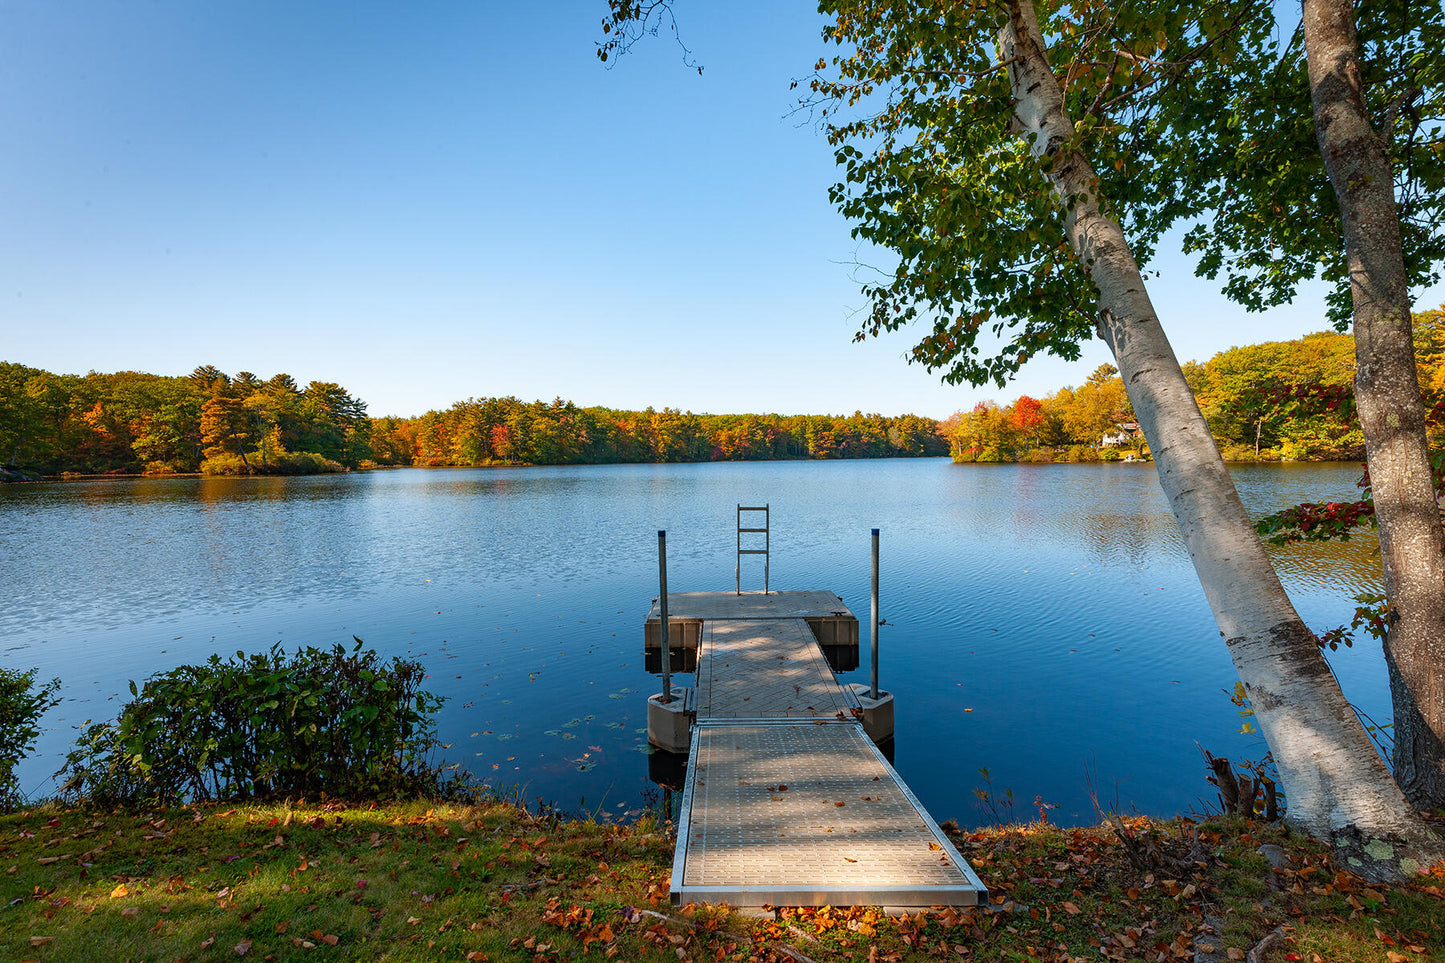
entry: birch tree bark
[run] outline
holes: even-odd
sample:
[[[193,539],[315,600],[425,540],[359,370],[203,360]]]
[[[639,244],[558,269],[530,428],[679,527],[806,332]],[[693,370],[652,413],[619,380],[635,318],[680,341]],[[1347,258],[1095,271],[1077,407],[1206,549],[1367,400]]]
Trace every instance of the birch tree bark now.
[[[1379,880],[1412,873],[1445,857],[1445,849],[1408,804],[1340,691],[1310,632],[1293,609],[1250,522],[1152,306],[1141,273],[1117,220],[1106,211],[1097,192],[1098,177],[1074,141],[1076,129],[1065,111],[1062,91],[1049,62],[1031,0],[1009,0],[998,38],[1013,94],[1016,130],[1030,141],[1063,210],[1066,235],[1090,273],[1100,308],[1099,334],[1110,346],[1202,586],[1280,772],[1287,795],[1289,820],[1310,835],[1331,841],[1355,870]]]
[[[1411,802],[1421,808],[1445,808],[1445,543],[1428,454],[1424,408],[1417,379],[1411,327],[1411,311],[1392,173],[1385,145],[1370,123],[1363,95],[1354,8],[1350,0],[1303,0],[1303,29],[1316,133],[1324,163],[1339,202],[1351,288],[1356,355],[1355,398],[1365,441],[1388,598],[1394,614],[1384,648],[1391,683],[1395,741],[1393,757],[1395,777]]]

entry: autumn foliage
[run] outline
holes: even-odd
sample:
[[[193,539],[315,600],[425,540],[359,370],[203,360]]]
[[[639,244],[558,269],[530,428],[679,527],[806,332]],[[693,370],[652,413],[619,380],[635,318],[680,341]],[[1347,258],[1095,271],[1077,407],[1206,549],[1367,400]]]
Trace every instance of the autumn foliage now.
[[[206,365],[184,378],[136,373],[60,375],[11,363],[0,363],[0,464],[41,473],[108,473],[305,474],[375,466],[450,466],[929,456],[948,452],[934,420],[914,415],[888,416],[856,412],[852,415],[697,414],[669,408],[635,411],[580,407],[567,400],[525,402],[512,397],[470,399],[415,417],[368,417],[366,404],[335,383],[313,381],[303,390],[285,373],[263,381],[246,371],[232,376]]]
[[[63,375],[0,361],[0,464],[45,473],[136,473],[287,474],[339,471],[357,466],[370,457],[368,442],[370,427],[365,404],[335,383],[313,381],[302,389],[289,375],[279,374],[265,381],[246,371],[231,376],[212,366],[202,366],[183,378],[134,373]]]
[[[1355,365],[1353,337],[1347,334],[1320,332],[1292,340],[1230,348],[1202,363],[1188,362],[1182,368],[1222,453],[1227,460],[1252,461],[1307,460],[1363,460],[1364,444],[1355,410],[1352,384]],[[1146,456],[1148,447],[1137,430],[1124,386],[1111,365],[1103,365],[1078,387],[1066,387],[1039,399],[1024,395],[1007,404],[981,402],[968,412],[958,412],[939,426],[957,462],[1116,460],[1127,455]],[[1445,312],[1436,309],[1414,315],[1418,372],[1432,437],[1445,438]],[[1360,505],[1340,504],[1300,516],[1300,532],[1321,532],[1341,521],[1348,525],[1358,520]]]
[[[1133,426],[1133,413],[1115,367],[1105,364],[1096,369],[1081,387],[1066,387],[1040,400],[1026,395],[1003,407],[991,402],[980,402],[969,412],[958,412],[941,424],[940,432],[949,439],[955,462],[1076,461],[1118,460],[1121,450],[1143,453],[1144,441]]]
[[[938,434],[938,422],[915,415],[889,416],[856,412],[852,416],[752,414],[722,415],[698,414],[669,408],[638,411],[580,407],[569,401],[525,402],[510,397],[472,399],[413,418],[380,418],[372,421],[371,447],[377,463],[424,466],[464,466],[498,464],[668,463],[675,462],[902,457],[944,455],[948,445]]]

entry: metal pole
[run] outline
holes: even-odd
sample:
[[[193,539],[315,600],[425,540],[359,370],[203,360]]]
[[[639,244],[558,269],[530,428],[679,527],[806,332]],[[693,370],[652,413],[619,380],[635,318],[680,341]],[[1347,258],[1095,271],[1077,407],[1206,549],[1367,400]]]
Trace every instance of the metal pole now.
[[[666,557],[665,530],[658,530],[658,543],[660,598],[661,655],[662,665],[663,689],[661,703],[666,704],[671,703],[670,678],[670,653]]]
[[[765,561],[765,596],[769,594],[770,543],[770,505],[764,505],[765,519],[765,553],[764,557]]]
[[[872,531],[872,576],[871,603],[870,662],[871,678],[871,699],[876,700],[880,699],[879,683],[879,529],[875,528]]]

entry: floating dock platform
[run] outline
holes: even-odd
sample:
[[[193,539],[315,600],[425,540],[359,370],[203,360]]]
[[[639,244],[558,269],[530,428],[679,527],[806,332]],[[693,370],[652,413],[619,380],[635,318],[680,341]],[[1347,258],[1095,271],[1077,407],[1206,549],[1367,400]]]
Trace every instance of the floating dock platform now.
[[[697,689],[675,688],[666,708],[655,695],[649,705],[650,733],[655,712],[669,713],[676,726],[663,742],[691,731],[671,887],[672,903],[714,902],[755,910],[772,906],[881,905],[895,910],[986,902],[987,889],[874,744],[863,724],[877,706],[864,687],[838,684],[822,645],[851,651],[851,667],[857,665],[858,621],[840,599],[829,592],[668,593],[669,663],[695,662]],[[655,604],[645,628],[645,645],[661,659],[660,610]],[[886,731],[892,731],[890,700]]]

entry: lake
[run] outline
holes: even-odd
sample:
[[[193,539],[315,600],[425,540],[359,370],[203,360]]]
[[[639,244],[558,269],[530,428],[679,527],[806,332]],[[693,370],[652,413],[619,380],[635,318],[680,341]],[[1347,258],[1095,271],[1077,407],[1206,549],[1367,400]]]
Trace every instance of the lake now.
[[[53,793],[51,774],[85,721],[114,717],[132,679],[218,653],[363,640],[383,652],[423,660],[432,690],[449,698],[439,720],[448,755],[495,784],[567,809],[623,816],[657,797],[645,735],[645,697],[660,686],[643,668],[642,623],[657,592],[656,530],[668,530],[670,591],[725,591],[733,587],[736,504],[772,505],[771,587],[830,590],[841,595],[863,622],[863,667],[839,678],[866,682],[870,528],[881,528],[881,684],[896,697],[895,767],[936,818],[977,824],[992,819],[974,790],[1012,791],[1018,817],[1034,816],[1034,797],[1057,806],[1054,821],[1093,823],[1093,793],[1104,806],[1167,816],[1213,800],[1198,747],[1239,760],[1264,755],[1258,735],[1245,735],[1227,693],[1236,678],[1150,465],[955,465],[945,459],[895,460],[391,471],[305,478],[121,479],[0,487],[0,652],[5,665],[62,678],[64,702],[49,715],[37,755],[21,765],[24,791]],[[1357,592],[1379,589],[1379,563],[1372,535],[1343,543],[1272,550],[1285,585],[1305,619],[1318,631],[1349,620]],[[1253,515],[1306,499],[1355,498],[1358,464],[1236,466],[1235,479]],[[1388,683],[1377,644],[1329,655],[1349,698],[1378,721],[1389,717]],[[761,560],[744,559],[744,588],[761,588]]]

